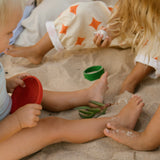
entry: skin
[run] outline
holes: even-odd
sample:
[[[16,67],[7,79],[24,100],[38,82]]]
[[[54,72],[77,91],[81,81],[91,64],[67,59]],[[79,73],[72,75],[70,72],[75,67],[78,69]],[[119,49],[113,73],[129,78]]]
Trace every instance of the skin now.
[[[125,145],[126,145],[135,150],[141,150],[145,151],[149,150],[153,150],[160,146],[160,128],[158,125],[160,122],[159,115],[160,117],[160,105],[159,107],[149,123],[146,128],[143,132],[137,132],[128,128],[120,126],[121,125],[111,123],[107,123],[106,128],[104,131],[104,134],[109,137],[110,137],[116,141]]]
[[[49,37],[48,33],[46,33],[42,38],[42,39],[35,44],[35,45],[27,47],[18,47],[13,45],[8,47],[8,48],[9,49],[5,50],[5,54],[15,57],[23,57],[27,59],[33,64],[40,64],[43,59],[43,58],[47,53],[49,51],[54,48],[54,47]]]
[[[9,49],[5,50],[5,54],[15,57],[23,57],[28,59],[31,63],[36,64],[40,64],[43,59],[43,58],[47,53],[49,51],[54,48],[54,47],[49,37],[48,33],[46,33],[42,38],[42,39],[35,44],[35,45],[27,47],[18,47],[13,45],[8,47],[8,48]],[[94,43],[99,47],[108,47],[110,44],[113,37],[111,39],[110,36],[103,41],[103,43],[101,43],[102,41],[102,36],[97,34],[94,39]],[[106,30],[108,30],[104,27],[100,28]]]
[[[17,17],[12,17],[12,23],[8,21],[10,21],[10,18],[7,19],[4,25],[0,25],[0,45],[1,43],[0,48],[0,52],[2,52],[7,48],[9,47],[9,40],[13,35],[12,31],[16,28],[17,24],[20,20],[22,15],[22,12],[21,11],[17,11],[15,16]]]
[[[11,160],[15,160],[20,159],[37,151],[48,145],[55,143],[61,142],[82,143],[90,141],[98,138],[105,137],[103,132],[106,123],[112,123],[119,124],[119,126],[126,127],[130,129],[133,129],[144,105],[141,98],[137,96],[132,97],[128,104],[121,110],[119,114],[112,117],[94,119],[70,120],[54,117],[50,117],[39,119],[42,108],[51,111],[57,112],[66,110],[71,109],[77,106],[85,105],[89,105],[89,101],[92,100],[103,102],[103,96],[107,89],[107,72],[102,75],[100,79],[96,81],[91,87],[77,91],[69,92],[63,92],[45,91],[45,89],[43,93],[42,105],[34,104],[28,104],[20,108],[15,112],[7,116],[4,120],[0,121],[0,159]],[[9,38],[8,33],[11,33],[14,28],[19,20],[19,16],[14,16],[8,20],[6,26],[1,26],[2,30],[0,30],[0,37],[3,35],[3,40],[0,38],[1,52],[8,46]],[[25,88],[23,77],[28,76],[25,74],[21,74],[7,79],[6,89],[7,87],[8,92],[13,92],[14,88],[20,85]],[[6,43],[2,42],[6,38]],[[15,10],[14,14],[17,12]]]
[[[104,35],[96,34],[93,40],[95,44],[99,47],[104,48],[106,48],[110,46],[111,42],[115,37],[111,36],[111,35],[107,28],[106,27],[102,27],[99,29],[106,31],[108,35],[107,39],[106,37],[105,40],[102,40],[103,36]]]
[[[122,92],[127,91],[131,93],[135,93],[135,91],[139,84],[150,74],[155,71],[154,68],[151,67],[137,62],[135,66],[126,78],[122,84],[120,91],[120,93],[124,93]]]
[[[131,93],[135,93],[136,90],[139,84],[150,74],[155,71],[154,68],[150,67],[150,66],[137,62],[135,66],[129,74],[125,79],[122,84],[121,86],[120,93],[122,93],[126,91],[130,92]],[[94,38],[94,43],[99,47],[103,48],[105,47],[109,47],[110,44],[113,39],[117,37],[113,37],[109,31],[109,29],[103,27],[102,29],[106,31],[107,31],[107,32],[109,36],[109,38],[106,38],[103,42],[102,40],[102,36],[100,35],[96,35]]]
[[[48,145],[64,141],[74,143],[82,143],[90,141],[99,138],[104,137],[103,131],[107,122],[114,122],[126,127],[133,129],[139,115],[141,111],[139,112],[133,112],[140,105],[142,109],[143,105],[144,105],[141,98],[137,97],[132,98],[134,105],[129,105],[125,106],[123,110],[117,115],[109,118],[90,119],[78,120],[68,120],[60,118],[54,117],[50,117],[39,119],[39,116],[41,113],[42,108],[51,111],[57,112],[66,110],[71,109],[77,106],[85,105],[89,105],[89,100],[94,100],[102,102],[104,94],[107,89],[107,73],[104,73],[100,79],[96,81],[91,87],[77,91],[69,92],[64,92],[44,91],[42,102],[42,106],[37,104],[28,104],[20,108],[15,112],[7,116],[4,120],[0,121],[0,159],[11,160],[15,160],[20,159],[37,151]],[[10,78],[6,80],[6,85],[7,91],[12,93],[15,87],[19,86],[26,87],[22,79],[28,74],[21,74]],[[15,19],[11,18],[8,22],[7,27],[1,27],[4,29],[0,32],[5,32],[4,38],[6,38],[6,42],[9,42],[9,37],[8,35],[14,27],[12,25]],[[3,45],[1,49],[2,50],[7,47],[7,43],[2,43]],[[128,116],[128,112],[132,113],[132,116]],[[18,22],[18,17],[16,22]],[[0,43],[3,41],[1,39]],[[130,120],[127,119],[130,118]]]
[[[130,129],[133,129],[138,118],[141,112],[143,105],[144,105],[141,98],[137,96],[133,96],[130,100],[128,104],[123,108],[119,114],[112,117],[101,118],[95,119],[69,120],[64,119],[55,117],[48,117],[40,120],[35,127],[29,127],[20,130],[20,131],[9,137],[5,140],[1,141],[0,146],[0,158],[7,160],[16,160],[31,154],[50,144],[61,142],[80,143],[84,143],[95,139],[105,137],[103,132],[106,123],[111,123],[111,122]],[[13,122],[13,114],[7,117],[10,118]],[[10,123],[9,127],[14,128]],[[7,118],[2,122],[7,121]],[[4,128],[0,125],[0,128]]]
[[[49,37],[48,33],[46,33],[39,42],[38,41],[35,45],[27,47],[23,47],[9,46],[5,53],[14,57],[23,57],[28,59],[31,63],[36,64],[40,64],[43,59],[43,58],[47,53],[49,51],[54,47]],[[121,86],[120,93],[122,93],[125,91],[127,91],[134,94],[138,86],[148,75],[154,71],[154,68],[151,67],[144,64],[140,63],[137,62],[135,66],[127,77],[126,77]],[[112,36],[112,35],[109,30],[109,28],[103,27],[101,27],[102,30],[107,31],[108,35],[108,37],[104,40],[102,41],[103,36],[99,34],[96,34],[93,40],[94,42],[98,47],[105,48],[110,46],[111,42],[117,36]]]

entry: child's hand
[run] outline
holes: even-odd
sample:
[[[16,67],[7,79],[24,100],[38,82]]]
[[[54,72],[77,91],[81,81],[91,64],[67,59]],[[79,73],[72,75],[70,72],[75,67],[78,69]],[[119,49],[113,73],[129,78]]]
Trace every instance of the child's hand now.
[[[110,35],[105,27],[101,27],[100,31],[101,30],[102,30],[106,32],[107,36],[104,37],[104,35],[99,33],[96,34],[93,41],[94,41],[95,44],[99,47],[104,47],[102,48],[107,47],[110,45],[110,44],[112,40]]]
[[[19,74],[12,77],[8,79],[6,79],[6,83],[7,91],[8,93],[12,93],[16,87],[20,85],[21,87],[25,87],[25,82],[24,84],[23,78],[27,77],[28,76],[30,75],[27,73],[21,73],[23,74]]]
[[[20,108],[14,113],[12,113],[16,115],[20,125],[21,129],[24,128],[31,127],[35,127],[37,124],[39,120],[39,115],[41,114],[42,106],[38,104],[28,104]]]

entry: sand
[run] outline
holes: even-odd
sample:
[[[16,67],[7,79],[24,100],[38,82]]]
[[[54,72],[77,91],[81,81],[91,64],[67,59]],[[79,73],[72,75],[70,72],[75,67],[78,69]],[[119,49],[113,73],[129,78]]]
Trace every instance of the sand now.
[[[65,51],[58,54],[55,50],[51,50],[43,60],[42,64],[38,65],[33,65],[29,63],[26,59],[22,58],[14,58],[5,55],[0,58],[1,62],[4,66],[5,71],[9,73],[5,77],[9,77],[22,72],[27,72],[39,78],[43,85],[43,88],[46,89],[58,91],[70,91],[85,88],[90,86],[93,83],[83,78],[83,71],[88,67],[94,65],[102,65],[109,74],[108,79],[109,84],[109,88],[105,95],[104,103],[113,103],[115,104],[108,108],[105,116],[111,116],[117,114],[127,102],[132,95],[128,92],[119,95],[120,86],[125,78],[130,72],[134,65],[134,59],[135,55],[131,51],[131,49],[126,49],[124,50],[112,48],[106,49],[87,50],[70,52]],[[160,154],[160,150],[158,149],[154,151],[148,152],[137,151],[133,150],[128,147],[118,143],[112,140],[111,138],[106,137],[101,139],[96,140],[83,144],[78,144],[60,143],[51,145],[32,155],[23,159],[24,160],[71,160],[69,159],[78,160],[159,160]],[[143,131],[154,114],[160,103],[159,93],[160,91],[160,79],[153,80],[147,77],[140,85],[136,93],[142,97],[144,101],[145,106],[141,115],[138,121],[135,129],[140,132]],[[56,116],[68,119],[80,119],[77,111],[73,110],[57,113],[51,113],[44,111],[42,113],[41,118],[48,116]]]

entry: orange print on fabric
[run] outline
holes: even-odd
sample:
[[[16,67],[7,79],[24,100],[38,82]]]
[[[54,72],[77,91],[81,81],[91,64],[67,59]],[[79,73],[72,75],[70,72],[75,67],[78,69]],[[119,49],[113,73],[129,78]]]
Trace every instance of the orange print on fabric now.
[[[74,5],[76,6],[71,6],[70,8],[70,12],[76,15],[77,11],[77,7],[80,5]]]
[[[158,60],[158,57],[153,58],[156,60]]]
[[[98,27],[98,26],[102,23],[98,21],[94,18],[92,18],[92,21],[90,25],[89,26],[93,27],[96,31]]]
[[[63,24],[62,23],[62,27],[60,32],[58,33],[65,34],[67,33],[68,26],[66,26]]]
[[[77,41],[75,45],[82,45],[82,42],[86,39],[84,38],[78,37]]]
[[[113,9],[112,7],[108,7],[108,8],[112,13]]]

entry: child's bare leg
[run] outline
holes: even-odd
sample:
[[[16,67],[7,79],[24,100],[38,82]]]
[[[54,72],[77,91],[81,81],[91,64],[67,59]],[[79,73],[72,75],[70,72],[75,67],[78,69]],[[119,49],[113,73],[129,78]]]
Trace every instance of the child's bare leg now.
[[[137,62],[136,65],[131,72],[124,81],[121,88],[120,93],[123,93],[124,91],[128,91],[132,93],[134,93],[136,88],[141,81],[152,72],[155,70],[151,67]]]
[[[42,103],[42,104],[46,110],[53,111],[61,111],[74,108],[75,107],[83,105],[88,105],[90,100],[95,100],[101,102],[103,102],[104,95],[108,87],[107,78],[107,72],[105,72],[101,77],[100,79],[96,80],[92,86],[88,88],[76,91],[70,92],[62,92],[44,91],[44,93]]]
[[[160,105],[159,107],[152,119],[148,125],[144,132],[136,132],[132,130],[110,123],[107,124],[107,128],[104,131],[105,135],[110,137],[117,141],[118,142],[126,145],[136,150],[151,150],[155,149],[160,146],[160,126],[159,128],[160,120]]]
[[[28,59],[31,63],[35,64],[39,64],[42,60],[45,54],[54,47],[49,37],[48,33],[46,33],[39,42],[38,41],[35,45],[28,47],[22,47],[10,46],[6,52],[4,52],[8,55],[15,57],[23,57]]]
[[[129,126],[130,121],[131,123],[130,117],[132,120],[132,116],[128,116],[128,114],[132,114],[136,113],[137,114],[138,113],[133,111],[138,109],[136,108],[142,107],[144,103],[140,102],[138,103],[138,99],[132,97],[133,101],[137,101],[137,102],[134,107],[131,105],[126,105],[122,111],[116,116],[109,118],[88,119],[76,120],[67,120],[59,118],[53,117],[46,118],[41,120],[37,126],[33,128],[28,128],[21,131],[9,139],[5,141],[0,144],[0,159],[11,160],[9,159],[16,160],[31,154],[35,152],[48,145],[55,143],[62,142],[62,141],[74,143],[82,143],[90,141],[99,138],[104,137],[104,135],[103,131],[105,127],[105,124],[109,122],[116,122],[116,123],[121,125],[122,126]],[[130,107],[131,111],[128,111]],[[124,110],[126,109],[127,111]]]
[[[66,120],[58,118],[49,117],[40,121],[37,127],[25,129],[20,132],[6,141],[1,143],[0,146],[0,159],[7,160],[17,160],[21,158],[31,154],[51,144],[60,142],[64,141],[74,143],[82,143],[99,138],[104,137],[104,133],[103,132],[107,118],[103,119],[97,119],[79,120],[69,121],[71,120]]]

